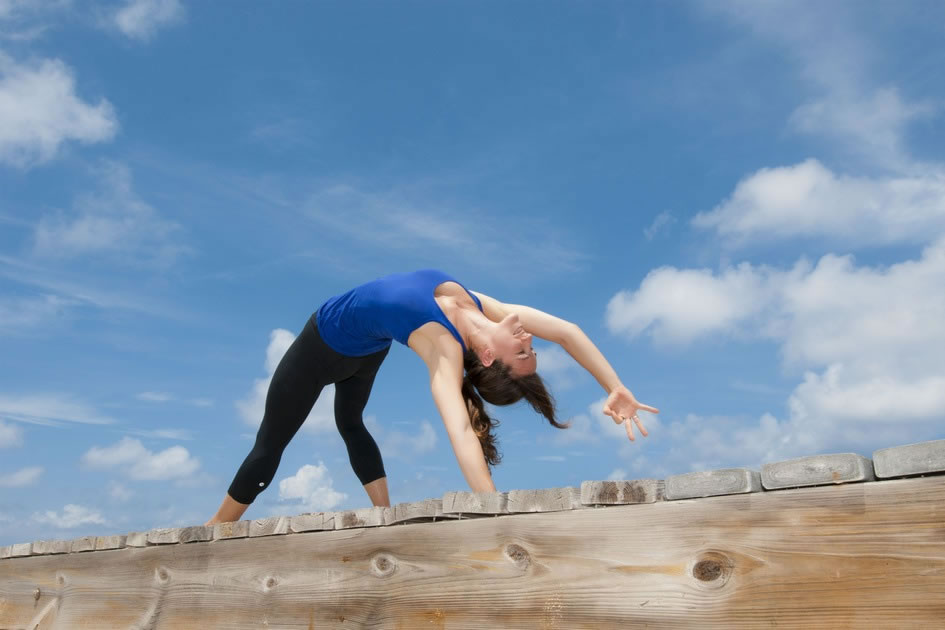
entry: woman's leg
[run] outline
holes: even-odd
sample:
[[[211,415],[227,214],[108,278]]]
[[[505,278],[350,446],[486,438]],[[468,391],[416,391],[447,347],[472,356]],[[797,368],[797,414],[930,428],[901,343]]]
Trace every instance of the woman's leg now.
[[[335,384],[335,394],[334,407],[336,425],[346,445],[352,467],[356,475],[364,486],[374,505],[391,506],[387,489],[386,476],[380,451],[375,441],[364,425],[362,414],[369,397],[377,371],[389,351],[389,347],[367,357],[354,375]]]
[[[237,472],[217,513],[208,523],[237,521],[253,501],[271,482],[275,475],[284,450],[308,416],[324,385],[324,380],[319,377],[326,367],[325,363],[335,361],[341,355],[327,353],[313,325],[309,322],[288,349],[276,369],[267,393],[264,416],[253,447]]]

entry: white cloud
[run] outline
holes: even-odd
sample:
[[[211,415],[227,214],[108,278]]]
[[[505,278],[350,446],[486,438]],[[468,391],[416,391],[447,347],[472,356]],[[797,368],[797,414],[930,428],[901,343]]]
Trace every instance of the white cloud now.
[[[930,237],[945,234],[945,172],[924,170],[920,175],[870,178],[836,175],[814,158],[793,166],[762,169],[739,182],[730,198],[709,212],[698,214],[691,223],[698,228],[711,229],[734,244],[798,237],[828,237],[837,242],[855,245],[880,245],[900,243],[927,243]]]
[[[119,442],[109,447],[92,447],[82,457],[82,463],[87,466],[101,469],[122,468],[132,480],[156,480],[185,479],[193,476],[201,466],[199,460],[191,455],[188,450],[180,446],[174,446],[156,453],[146,449],[139,440],[126,437]]]
[[[27,467],[8,475],[4,475],[0,476],[0,487],[22,487],[31,485],[37,481],[39,477],[43,474],[45,468],[39,467]]]
[[[18,63],[0,51],[0,162],[25,168],[51,160],[57,153],[63,143],[72,140],[88,143],[110,140],[116,133],[118,125],[112,105],[102,98],[97,105],[91,105],[81,100],[75,92],[75,80],[71,69],[61,61],[48,59],[23,63]]]
[[[5,423],[0,420],[0,448],[7,448],[22,445],[22,430],[15,425]]]
[[[140,199],[133,190],[130,170],[125,165],[104,161],[99,171],[102,187],[98,194],[81,196],[76,200],[74,212],[68,215],[60,212],[42,217],[37,226],[34,238],[34,254],[47,258],[64,259],[87,255],[110,256],[130,265],[151,264],[161,266],[171,264],[181,255],[191,250],[176,240],[180,225],[162,218],[154,208]]]
[[[335,491],[332,486],[333,482],[325,465],[320,462],[318,466],[305,465],[300,468],[295,475],[284,479],[279,482],[279,495],[281,501],[297,501],[299,506],[314,512],[330,510],[348,498],[346,494]]]
[[[275,329],[270,334],[270,340],[266,350],[265,369],[268,375],[264,378],[255,380],[252,390],[245,399],[236,402],[236,408],[247,425],[258,428],[261,424],[265,409],[265,402],[270,383],[275,370],[287,350],[296,338],[290,331],[283,329]],[[336,432],[334,416],[334,385],[328,385],[322,391],[313,409],[304,422],[302,429],[312,433]]]
[[[661,334],[680,344],[701,338],[764,337],[779,341],[785,368],[805,372],[787,402],[788,414],[784,421],[766,413],[754,427],[745,428],[739,420],[720,419],[704,427],[700,416],[688,417],[671,436],[691,449],[688,456],[696,467],[706,462],[755,461],[821,452],[834,446],[867,448],[879,443],[891,445],[908,441],[903,436],[930,440],[945,414],[945,295],[945,237],[925,249],[919,258],[884,267],[857,266],[851,256],[825,255],[813,266],[800,262],[788,273],[744,264],[737,271],[748,279],[739,282],[740,291],[726,294],[737,304],[722,317],[700,316],[696,325],[681,327],[675,324],[685,303],[676,299],[680,291],[677,275],[683,272],[670,268],[650,279],[649,285],[611,302],[610,322],[612,331],[633,337],[648,331],[657,339]],[[718,285],[726,285],[731,269],[715,273],[705,270],[695,273],[688,295],[699,296],[725,294]],[[707,308],[701,299],[694,300],[701,310]],[[714,299],[708,299],[708,311],[713,312]]]
[[[35,522],[50,525],[54,527],[65,529],[74,528],[86,524],[92,524],[107,525],[106,521],[98,511],[79,505],[69,504],[64,506],[63,512],[61,515],[53,511],[47,511],[43,514],[35,513],[32,518]]]
[[[746,262],[716,274],[711,269],[679,269],[667,266],[658,268],[648,273],[636,291],[619,291],[609,302],[606,309],[606,323],[611,332],[633,338],[647,331],[658,344],[684,344],[704,335],[722,333],[737,336],[743,334],[743,323],[768,311],[779,286],[805,269],[801,262],[793,271],[783,272],[766,267],[754,267]]]
[[[173,24],[182,20],[184,16],[184,6],[177,0],[128,0],[113,16],[114,24],[122,33],[130,38],[145,41],[151,40],[159,28]]]
[[[83,403],[72,400],[70,396],[59,394],[40,394],[20,396],[13,396],[0,394],[0,418],[21,422],[50,426],[61,426],[65,422],[70,422],[86,424],[109,424],[113,422],[111,418],[103,416]]]

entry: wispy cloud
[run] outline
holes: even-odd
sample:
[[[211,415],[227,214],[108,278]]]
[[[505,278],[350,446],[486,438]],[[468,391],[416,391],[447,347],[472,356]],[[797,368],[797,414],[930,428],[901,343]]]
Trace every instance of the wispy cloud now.
[[[165,392],[142,392],[137,395],[138,400],[161,403],[170,401],[174,399],[173,395]]]
[[[589,256],[566,243],[566,237],[539,221],[523,216],[490,217],[488,211],[477,208],[460,209],[398,191],[368,192],[346,184],[337,184],[320,189],[309,197],[305,205],[306,215],[332,233],[353,241],[408,255],[420,251],[428,251],[444,260],[462,260],[465,264],[494,269],[514,265],[522,269],[535,268],[547,273],[575,271],[584,267],[590,260]],[[528,241],[523,243],[522,234],[528,234]]]
[[[86,404],[75,400],[68,394],[48,394],[18,395],[0,394],[0,417],[7,420],[49,426],[60,427],[67,423],[96,424],[112,424],[114,420],[102,414]]]
[[[132,435],[148,438],[154,438],[174,440],[184,440],[188,441],[194,439],[192,431],[181,429],[158,429],[154,430],[126,430],[125,433]]]
[[[45,294],[37,296],[0,296],[0,335],[25,330],[37,329],[47,323],[60,317],[70,308],[81,303],[77,300],[50,294]]]
[[[60,316],[84,307],[105,310],[124,310],[148,316],[177,320],[187,320],[192,316],[139,290],[136,286],[112,289],[102,287],[100,279],[92,280],[72,265],[65,265],[57,261],[48,261],[42,265],[20,258],[0,254],[0,276],[21,285],[39,290],[39,297],[35,293],[27,296],[5,296],[0,304],[0,313],[4,316],[9,328],[32,328],[56,319]],[[0,332],[4,332],[4,327],[0,325]]]
[[[812,91],[808,101],[798,106],[790,118],[790,125],[796,130],[840,143],[848,149],[847,156],[856,161],[864,158],[874,164],[896,171],[914,169],[914,161],[905,151],[903,138],[906,125],[917,118],[933,114],[935,109],[930,103],[906,103],[894,85],[877,85],[874,71],[880,50],[853,26],[857,3],[821,2],[755,2],[751,0],[738,0],[722,3],[702,3],[707,10],[724,14],[734,22],[745,27],[759,39],[783,49],[793,60]]]
[[[650,225],[644,229],[644,235],[647,240],[651,240],[661,233],[669,231],[672,225],[676,222],[676,218],[668,211],[663,211],[658,214]]]
[[[19,42],[32,41],[42,36],[51,26],[48,22],[52,14],[71,5],[71,0],[0,0],[0,40]]]
[[[181,226],[160,216],[157,210],[140,198],[133,189],[130,168],[120,163],[105,161],[96,170],[101,183],[100,190],[96,194],[78,196],[72,213],[60,212],[42,217],[35,229],[33,253],[40,258],[63,260],[79,257],[107,257],[131,266],[151,265],[164,268],[192,250],[180,241]]]
[[[367,416],[364,420],[366,426],[373,435],[383,435],[379,440],[381,452],[390,455],[388,456],[414,461],[417,456],[431,452],[435,449],[437,442],[437,436],[430,422],[425,420],[419,423],[419,429],[414,433],[408,433],[391,430],[383,431],[377,422],[375,416]]]
[[[0,475],[0,487],[6,487],[10,488],[17,487],[24,487],[34,484],[44,472],[44,467],[28,467],[11,474],[5,475]]]
[[[197,407],[210,407],[214,405],[213,400],[206,398],[182,399],[176,395],[168,392],[149,392],[145,391],[136,395],[137,400],[156,403],[178,402]]]
[[[22,430],[15,425],[5,423],[0,420],[0,448],[7,448],[22,445]]]
[[[153,38],[159,29],[181,22],[185,15],[184,6],[177,0],[127,0],[112,16],[114,26],[127,37],[141,41],[148,41]]]

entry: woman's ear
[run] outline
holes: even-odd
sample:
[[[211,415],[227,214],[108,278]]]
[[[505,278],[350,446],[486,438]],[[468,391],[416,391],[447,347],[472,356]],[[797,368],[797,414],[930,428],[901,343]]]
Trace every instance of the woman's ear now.
[[[490,367],[495,360],[495,355],[493,349],[489,347],[485,347],[479,356],[480,362],[484,367]]]

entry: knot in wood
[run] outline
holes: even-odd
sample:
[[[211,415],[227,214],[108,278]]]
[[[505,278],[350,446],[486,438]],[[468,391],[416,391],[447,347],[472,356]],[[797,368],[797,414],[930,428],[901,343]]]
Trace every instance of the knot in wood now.
[[[170,576],[168,570],[164,567],[159,567],[156,572],[156,575],[159,582],[164,583],[168,581]]]
[[[60,586],[64,586],[66,583],[66,579],[64,575],[60,573],[58,574],[57,575],[57,582]]]
[[[513,543],[506,546],[505,551],[506,556],[515,564],[522,569],[527,569],[530,564],[530,555],[526,549],[519,545]]]
[[[692,575],[706,586],[710,586],[713,588],[718,588],[724,585],[728,580],[734,568],[734,563],[731,558],[721,552],[713,551],[709,551],[700,555],[696,560],[691,569]]]
[[[693,573],[696,578],[702,581],[712,581],[718,579],[722,573],[722,566],[715,560],[704,560],[699,562],[694,566]]]
[[[37,587],[34,591],[34,600],[37,601],[42,597],[41,589]]]
[[[393,574],[396,570],[397,566],[397,562],[395,558],[387,554],[379,554],[372,559],[371,566],[371,570],[374,575],[378,577],[387,577]]]
[[[278,581],[273,577],[271,576],[266,579],[264,583],[267,590],[274,588],[278,583]]]

